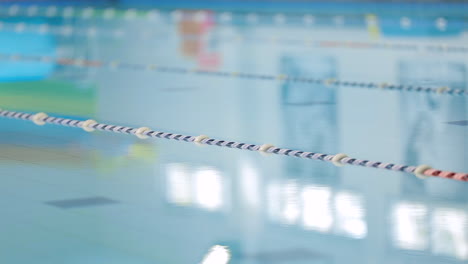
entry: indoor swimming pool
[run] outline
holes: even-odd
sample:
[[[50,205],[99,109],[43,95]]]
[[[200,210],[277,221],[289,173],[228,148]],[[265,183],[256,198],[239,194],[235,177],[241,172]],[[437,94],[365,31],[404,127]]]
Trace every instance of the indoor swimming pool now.
[[[94,6],[69,1],[66,5],[18,2],[0,4],[0,246],[0,263],[73,264],[83,263],[142,264],[239,264],[436,263],[459,264],[468,262],[468,11],[468,4],[427,5],[272,4],[265,8],[252,4],[192,4],[186,1],[153,5],[97,1]],[[215,250],[219,254],[206,261]]]

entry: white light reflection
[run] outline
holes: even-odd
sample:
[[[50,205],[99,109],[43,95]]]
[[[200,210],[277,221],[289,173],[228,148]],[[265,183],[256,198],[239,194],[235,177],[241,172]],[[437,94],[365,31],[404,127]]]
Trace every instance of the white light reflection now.
[[[365,221],[365,211],[363,206],[363,202],[362,198],[354,194],[345,192],[336,193],[334,203],[335,203],[336,221],[336,225],[337,231],[353,238],[364,238],[367,234],[367,225]]]
[[[302,192],[302,219],[304,228],[307,229],[316,230],[322,232],[326,232],[330,230],[332,226],[333,222],[333,218],[332,213],[330,206],[331,192],[329,187],[321,186],[314,186],[310,185],[305,187]]]
[[[460,259],[468,259],[468,214],[462,210],[451,208],[438,208],[434,210],[432,217],[432,228],[433,232],[432,237],[432,248],[434,253],[453,256]]]
[[[326,233],[333,233],[357,239],[361,239],[367,236],[367,226],[364,199],[359,195],[344,191],[334,193],[329,186],[317,185],[306,185],[302,188],[294,181],[291,180],[284,183],[270,183],[267,187],[267,207],[269,218],[288,224],[296,224],[301,225],[303,229]]]
[[[204,258],[201,264],[225,264],[229,263],[230,258],[231,258],[229,249],[226,247],[218,245],[212,247]]]
[[[179,205],[186,205],[190,204],[192,199],[191,186],[191,179],[189,174],[189,170],[185,164],[173,163],[175,164],[168,164],[166,168],[167,182],[166,180],[167,188],[167,198],[169,202]]]
[[[282,187],[282,195],[284,203],[281,212],[281,220],[288,224],[295,224],[298,219],[301,213],[299,205],[299,201],[298,196],[299,196],[298,185],[295,181],[289,181]]]
[[[247,205],[252,208],[258,208],[260,201],[259,193],[260,195],[260,188],[259,177],[257,169],[248,161],[244,161],[241,165],[240,170],[240,181],[242,193],[242,197],[244,198]]]
[[[26,27],[25,23],[18,23],[15,27],[15,31],[19,33],[23,32],[26,28]]]
[[[393,209],[392,215],[393,227],[393,239],[396,246],[403,249],[416,250],[425,250],[428,246],[428,238],[427,215],[428,211],[426,206],[424,204],[403,202],[396,205]]]
[[[447,27],[447,20],[445,18],[441,17],[439,18],[437,18],[435,22],[435,26],[441,31],[445,31]]]
[[[219,171],[213,168],[205,167],[206,168],[201,168],[196,171],[194,176],[195,184],[195,202],[201,207],[210,210],[215,210],[219,208],[223,205],[223,192],[222,179]]]
[[[181,163],[173,163],[166,166],[167,201],[177,205],[192,205],[209,210],[218,210],[224,205],[224,191],[223,178],[220,171],[210,167],[203,167],[196,169],[192,169],[188,165]]]
[[[410,29],[412,24],[411,18],[410,20],[408,17],[402,17],[400,20],[400,26],[404,29]]]
[[[278,183],[270,183],[267,188],[267,199],[268,203],[267,208],[268,214],[271,219],[275,219],[278,217],[280,210],[281,206],[280,199],[280,187]]]

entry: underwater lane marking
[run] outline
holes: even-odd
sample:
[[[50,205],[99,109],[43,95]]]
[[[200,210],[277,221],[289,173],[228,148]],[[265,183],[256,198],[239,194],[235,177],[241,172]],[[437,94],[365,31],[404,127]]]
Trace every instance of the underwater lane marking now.
[[[462,120],[458,121],[452,121],[446,123],[452,125],[464,126],[468,126],[468,120]]]
[[[109,205],[118,203],[120,202],[104,197],[97,196],[93,197],[90,197],[73,199],[57,200],[45,202],[45,204],[46,204],[57,207],[61,209],[69,209],[85,207],[96,206]]]

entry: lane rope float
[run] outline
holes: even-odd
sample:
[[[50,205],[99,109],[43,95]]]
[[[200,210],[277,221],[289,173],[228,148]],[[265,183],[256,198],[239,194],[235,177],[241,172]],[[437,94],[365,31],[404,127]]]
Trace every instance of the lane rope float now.
[[[195,136],[186,135],[156,131],[150,129],[146,127],[135,128],[131,127],[99,123],[93,120],[86,120],[84,121],[57,117],[49,116],[43,112],[34,114],[22,112],[4,110],[0,109],[0,117],[32,121],[37,125],[52,124],[64,126],[80,128],[88,132],[96,130],[134,135],[142,139],[149,138],[158,138],[188,142],[200,145],[208,145],[254,151],[272,154],[323,161],[332,163],[339,166],[344,165],[351,165],[396,171],[414,174],[419,178],[437,177],[451,179],[461,181],[468,181],[468,173],[453,172],[434,169],[427,165],[414,166],[365,160],[349,157],[345,154],[341,153],[335,155],[281,148],[268,144],[259,145],[222,140],[211,138],[205,135]]]
[[[160,66],[152,64],[127,63],[114,60],[109,61],[91,60],[87,60],[80,58],[65,58],[63,57],[57,58],[50,56],[39,56],[15,54],[4,54],[0,53],[0,60],[6,60],[15,62],[22,61],[31,61],[45,63],[55,63],[59,65],[76,67],[107,68],[112,70],[121,69],[151,72],[158,72],[178,74],[193,74],[207,76],[222,77],[226,77],[244,79],[271,81],[279,81],[299,83],[319,84],[329,87],[338,87],[340,86],[373,89],[432,93],[441,95],[468,96],[468,90],[452,88],[445,86],[432,87],[428,86],[411,85],[371,82],[338,80],[334,78],[323,79],[295,76],[291,76],[283,74],[270,74],[244,73],[233,71],[220,71],[197,69],[193,69],[180,67]]]

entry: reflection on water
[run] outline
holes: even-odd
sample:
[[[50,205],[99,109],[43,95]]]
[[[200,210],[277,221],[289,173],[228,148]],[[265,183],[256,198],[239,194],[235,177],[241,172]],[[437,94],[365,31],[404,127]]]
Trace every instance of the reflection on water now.
[[[229,262],[230,256],[229,250],[225,247],[217,245],[212,247],[203,260],[200,264],[226,264]]]
[[[330,230],[334,221],[331,208],[330,201],[331,199],[330,188],[326,187],[314,186],[306,186],[302,192],[303,204],[303,224],[305,228],[319,231],[326,232]]]
[[[434,205],[416,202],[399,202],[392,208],[393,236],[394,245],[398,248],[406,250],[430,251],[437,255],[452,256],[461,259],[468,259],[467,251],[468,245],[468,215],[465,206],[461,208],[453,207],[447,207],[444,205]]]
[[[221,172],[214,168],[208,167],[202,167],[194,168],[182,163],[166,164],[166,173],[167,177],[166,184],[167,196],[168,202],[183,206],[189,206],[193,205],[207,210],[214,211],[221,209],[225,202],[224,196],[226,192]]]
[[[424,204],[402,203],[395,206],[392,213],[392,221],[394,224],[393,236],[395,245],[399,248],[413,250],[425,250],[428,246],[429,235],[428,232],[427,213],[427,208]]]
[[[440,179],[422,181],[412,176],[357,167],[340,168],[320,162],[211,147],[201,148],[187,144],[163,141],[141,141],[131,137],[105,134],[86,134],[82,131],[52,126],[38,127],[18,121],[0,120],[1,204],[5,211],[8,239],[0,239],[0,247],[8,250],[0,259],[6,263],[28,263],[40,259],[41,252],[54,256],[59,244],[69,251],[69,258],[109,259],[119,256],[114,263],[198,263],[208,247],[216,244],[229,245],[230,250],[220,246],[213,247],[202,264],[229,262],[242,264],[279,263],[387,263],[402,262],[435,263],[462,263],[468,259],[468,220],[466,184]],[[93,118],[111,123],[147,126],[165,131],[198,135],[204,133],[216,137],[254,143],[268,143],[311,151],[355,154],[363,158],[412,164],[428,163],[434,167],[466,171],[467,132],[465,127],[447,123],[466,120],[468,111],[465,97],[345,87],[331,88],[323,84],[265,79],[255,79],[152,72],[147,69],[92,68],[85,65],[56,65],[48,62],[0,61],[0,103],[2,107],[28,111],[44,111],[81,119]],[[187,69],[198,68],[328,79],[337,79],[467,89],[467,76],[466,27],[459,16],[377,13],[351,14],[188,11],[161,10],[143,14],[136,10],[84,9],[77,18],[61,8],[44,10],[50,15],[34,17],[43,10],[25,9],[31,17],[1,17],[0,53],[43,55],[94,61],[132,62],[144,65],[170,65]],[[41,201],[100,195],[122,202],[112,208],[84,208],[80,211],[57,212],[42,206]],[[40,237],[47,242],[25,248],[15,237],[36,239]],[[23,7],[5,11],[10,14],[22,14]],[[65,263],[59,259],[46,259],[44,263]]]
[[[169,164],[166,166],[167,184],[166,188],[167,192],[167,198],[169,202],[179,205],[190,205],[193,199],[192,197],[192,193],[191,176],[188,167],[184,164]]]
[[[281,206],[280,216],[283,221],[288,224],[292,224],[296,222],[299,217],[300,213],[299,204],[297,198],[298,188],[297,183],[288,181],[284,186],[280,186],[281,190],[279,197],[279,199]]]
[[[348,236],[355,238],[364,238],[367,233],[367,224],[365,218],[365,207],[363,203],[362,197],[351,193],[344,192],[342,193],[337,193],[335,197],[335,204],[337,227],[337,232],[341,233]]]
[[[460,259],[468,259],[468,214],[466,210],[440,207],[434,209],[431,221],[431,224],[433,228],[433,233],[431,237],[432,251],[437,254],[454,256]]]
[[[27,123],[16,124],[10,120],[3,120],[1,125],[0,140],[1,157],[5,160],[17,161],[48,166],[57,166],[62,168],[75,169],[83,167],[97,171],[104,174],[110,174],[125,167],[143,164],[151,164],[156,161],[158,157],[157,153],[158,149],[154,142],[145,141],[141,141],[134,138],[124,137],[108,137],[102,134],[84,134],[79,130],[69,130],[63,127],[45,126],[40,128]],[[51,133],[56,135],[51,137]]]
[[[261,192],[260,185],[261,187],[261,179],[259,173],[259,168],[250,161],[246,159],[247,160],[241,160],[239,171],[240,170],[239,177],[240,187],[243,198],[248,207],[255,210],[259,209],[262,201],[260,196]]]
[[[222,178],[219,171],[212,168],[207,167],[198,168],[194,174],[195,186],[195,203],[204,208],[211,210],[215,210],[221,207],[224,203],[223,196],[223,185]]]
[[[309,230],[324,233],[332,233],[358,239],[365,238],[367,233],[367,226],[365,218],[365,207],[361,196],[350,192],[344,191],[333,192],[329,186],[325,186],[305,184],[299,187],[298,183],[290,180],[283,183],[272,183],[268,185],[268,214],[271,219],[287,225],[296,225],[300,226],[305,230]]]

